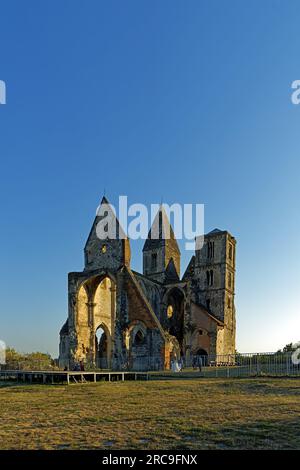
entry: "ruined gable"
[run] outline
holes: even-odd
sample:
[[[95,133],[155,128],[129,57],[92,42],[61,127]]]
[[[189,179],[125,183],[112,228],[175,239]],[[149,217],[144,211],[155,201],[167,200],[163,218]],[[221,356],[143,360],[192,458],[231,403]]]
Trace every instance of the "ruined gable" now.
[[[130,246],[129,241],[122,229],[109,203],[106,198],[102,198],[101,206],[107,208],[107,210],[103,216],[96,216],[84,249],[85,259],[85,270],[108,269],[115,271],[124,265],[130,266]],[[116,237],[114,239],[108,231],[106,239],[99,239],[99,229],[100,225],[105,219],[112,220],[115,227],[114,233],[112,235]]]

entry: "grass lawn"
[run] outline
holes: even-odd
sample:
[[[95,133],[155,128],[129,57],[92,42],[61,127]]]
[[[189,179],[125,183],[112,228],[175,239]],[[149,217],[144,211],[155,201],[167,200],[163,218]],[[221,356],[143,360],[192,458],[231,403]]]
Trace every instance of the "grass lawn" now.
[[[209,379],[197,378],[174,380],[154,380],[146,382],[106,382],[67,386],[19,385],[0,384],[0,449],[7,449],[276,449],[300,449],[300,379]]]

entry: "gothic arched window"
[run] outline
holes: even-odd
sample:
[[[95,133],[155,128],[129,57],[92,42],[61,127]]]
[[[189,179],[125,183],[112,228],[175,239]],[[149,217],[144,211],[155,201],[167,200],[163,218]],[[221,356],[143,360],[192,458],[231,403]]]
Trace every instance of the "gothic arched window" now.
[[[173,306],[171,305],[170,304],[167,308],[167,314],[168,318],[171,318],[173,315],[174,309],[173,311]]]
[[[140,329],[136,334],[134,340],[134,344],[137,346],[141,345],[144,342],[145,338],[143,333]]]

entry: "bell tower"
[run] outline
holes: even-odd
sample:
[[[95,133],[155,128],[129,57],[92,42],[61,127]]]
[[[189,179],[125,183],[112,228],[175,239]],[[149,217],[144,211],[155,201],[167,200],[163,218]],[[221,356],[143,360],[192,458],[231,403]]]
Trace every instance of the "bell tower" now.
[[[160,282],[164,282],[168,280],[179,280],[180,274],[180,252],[177,241],[165,210],[163,206],[161,206],[154,220],[143,249],[143,274],[151,278]]]
[[[204,243],[201,249],[196,251],[195,268],[195,277],[197,285],[197,300],[202,304],[215,316],[224,323],[224,352],[231,353],[235,353],[235,307],[234,303],[235,293],[235,272],[236,242],[235,238],[228,232],[215,229],[204,236]]]

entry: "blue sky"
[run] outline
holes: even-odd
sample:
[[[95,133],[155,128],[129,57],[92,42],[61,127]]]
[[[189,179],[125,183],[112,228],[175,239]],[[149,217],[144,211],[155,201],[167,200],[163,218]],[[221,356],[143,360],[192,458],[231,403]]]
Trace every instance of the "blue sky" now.
[[[59,330],[67,315],[67,272],[83,269],[83,247],[104,189],[111,202],[116,203],[120,194],[128,195],[130,202],[154,203],[159,202],[205,203],[205,229],[228,229],[237,239],[237,346],[239,351],[272,351],[300,338],[300,249],[299,238],[300,106],[291,104],[291,82],[300,78],[299,37],[300,4],[296,1],[166,1],[92,1],[13,1],[1,3],[0,56],[0,78],[7,84],[7,104],[0,107],[1,280],[0,338],[21,351],[42,350],[57,355]],[[134,269],[141,270],[141,242],[132,243]],[[191,253],[183,253],[183,268]]]

